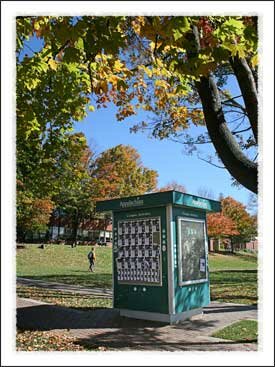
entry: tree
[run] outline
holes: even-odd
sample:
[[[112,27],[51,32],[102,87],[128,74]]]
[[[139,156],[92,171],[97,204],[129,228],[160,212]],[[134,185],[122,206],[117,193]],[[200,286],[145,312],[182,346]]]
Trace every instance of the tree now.
[[[257,195],[256,195],[252,193],[250,193],[249,196],[247,206],[248,210],[254,214],[255,215],[257,214],[258,204],[258,200]]]
[[[79,224],[84,220],[92,216],[94,212],[93,188],[90,173],[90,166],[93,155],[87,144],[85,136],[81,133],[76,133],[69,136],[59,153],[58,162],[59,169],[55,178],[59,182],[58,189],[54,197],[54,201],[59,214],[62,213],[67,219],[70,222],[72,230],[72,237],[73,243],[76,243]]]
[[[157,190],[158,191],[160,192],[173,190],[178,191],[184,193],[186,192],[186,188],[183,185],[179,184],[175,181],[172,181],[166,185],[162,187]]]
[[[199,196],[203,196],[202,197],[211,199],[215,200],[215,196],[213,190],[210,188],[205,187],[201,186],[198,190],[197,192]]]
[[[23,242],[28,231],[34,232],[46,230],[53,208],[54,203],[48,198],[43,198],[43,199],[35,197],[29,192],[23,189],[21,182],[17,182],[17,188],[18,186],[16,205],[17,203],[17,220],[16,224],[17,232],[17,241]]]
[[[94,200],[136,195],[140,195],[155,190],[157,183],[157,172],[144,167],[140,159],[139,153],[132,146],[118,145],[103,152],[92,164],[90,168],[91,172],[91,181],[93,189]]]
[[[250,214],[246,211],[246,207],[241,203],[237,201],[230,197],[226,197],[221,201],[222,209],[222,214],[232,220],[236,226],[236,228],[239,233],[232,236],[233,243],[242,243],[247,242],[257,235],[257,225],[255,217],[248,215]]]
[[[118,108],[117,119],[122,120],[136,113],[140,109],[148,111],[148,119],[132,127],[132,131],[150,129],[153,136],[160,139],[171,138],[189,146],[191,151],[198,145],[212,142],[220,159],[226,168],[237,181],[253,192],[257,193],[257,112],[258,108],[257,87],[257,17],[205,16],[161,17],[157,16],[149,17],[140,16],[130,17],[57,17],[46,16],[42,17],[17,17],[17,119],[27,137],[36,132],[43,134],[47,129],[48,118],[40,118],[41,111],[59,116],[55,121],[56,135],[61,136],[63,131],[70,128],[73,119],[82,119],[87,112],[86,105],[91,109],[106,107],[108,102],[113,102]],[[31,35],[44,40],[41,50],[23,58],[22,53]],[[241,89],[241,96],[232,95],[227,89],[227,79],[233,75],[236,79]],[[206,127],[208,133],[200,134],[194,138],[186,133],[191,125]]]
[[[230,237],[232,245],[232,253],[234,250],[234,245],[247,242],[257,235],[257,224],[256,217],[251,215],[246,211],[246,207],[241,203],[237,201],[230,197],[226,197],[221,199],[221,203],[222,209],[221,213],[215,213],[207,215],[207,222],[208,232],[209,236],[220,239],[226,237]]]
[[[236,225],[232,219],[228,217],[221,213],[213,213],[207,215],[207,226],[208,236],[219,240],[219,247],[220,245],[220,240],[226,238],[230,238],[235,235],[239,235],[239,233]]]
[[[208,234],[210,237],[219,238],[230,237],[233,235],[238,235],[239,233],[236,225],[231,218],[228,217],[221,213],[214,213],[212,214],[208,214],[207,216],[207,220]]]

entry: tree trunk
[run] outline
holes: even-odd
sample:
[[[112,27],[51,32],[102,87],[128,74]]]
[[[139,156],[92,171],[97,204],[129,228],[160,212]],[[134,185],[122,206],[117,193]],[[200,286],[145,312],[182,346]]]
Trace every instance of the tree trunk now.
[[[60,233],[60,228],[61,220],[60,211],[60,207],[58,210],[58,231],[57,238],[59,241]]]
[[[234,254],[234,241],[231,241],[231,253]]]
[[[79,222],[78,209],[75,209],[73,224],[73,238],[72,247],[76,247],[77,241],[77,234],[78,226]]]
[[[26,231],[23,230],[19,227],[17,227],[17,232],[16,230],[17,237],[16,241],[20,243],[24,243],[25,241]]]
[[[232,134],[228,128],[226,122],[223,112],[218,90],[215,82],[212,76],[203,77],[196,84],[197,89],[201,99],[205,120],[209,135],[216,150],[221,160],[232,176],[240,183],[252,192],[257,193],[257,164],[248,159],[243,153],[240,147]]]
[[[202,105],[207,129],[212,142],[220,158],[224,165],[233,177],[241,184],[251,191],[257,194],[257,164],[246,157],[231,132],[227,126],[221,103],[219,92],[215,82],[214,77],[209,75],[209,76],[200,78],[200,81],[196,82],[196,86],[201,100]],[[200,50],[200,42],[198,28],[194,25],[189,36],[193,46],[188,50],[187,54],[189,59],[197,57]]]

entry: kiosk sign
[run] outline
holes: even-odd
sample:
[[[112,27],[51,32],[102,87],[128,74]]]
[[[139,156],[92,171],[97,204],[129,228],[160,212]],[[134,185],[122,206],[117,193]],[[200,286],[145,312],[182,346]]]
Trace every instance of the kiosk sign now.
[[[142,206],[144,202],[138,198],[134,199],[136,200],[126,201],[121,201],[120,203],[120,207],[124,209],[127,208],[137,207]]]

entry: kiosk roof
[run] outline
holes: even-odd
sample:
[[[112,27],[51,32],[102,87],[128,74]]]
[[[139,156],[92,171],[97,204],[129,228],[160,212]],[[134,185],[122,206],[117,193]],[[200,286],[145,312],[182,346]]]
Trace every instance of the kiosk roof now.
[[[172,190],[173,191],[167,191],[135,196],[125,197],[116,199],[100,201],[96,202],[96,211],[100,212],[109,211],[116,211],[138,209],[146,208],[151,207],[164,206],[168,204],[177,205],[196,209],[209,212],[217,212],[221,211],[221,206],[220,202],[206,198],[201,197]]]

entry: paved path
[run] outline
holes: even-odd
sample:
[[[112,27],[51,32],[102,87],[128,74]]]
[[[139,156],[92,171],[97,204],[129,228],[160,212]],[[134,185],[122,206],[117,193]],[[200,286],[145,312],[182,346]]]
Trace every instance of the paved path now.
[[[213,302],[204,309],[204,314],[191,320],[182,322],[176,325],[168,325],[163,323],[132,319],[121,317],[116,309],[101,309],[90,311],[81,311],[53,305],[28,299],[17,298],[17,326],[22,329],[37,330],[50,330],[60,333],[69,330],[69,334],[77,338],[79,344],[85,344],[94,347],[105,346],[108,350],[173,351],[188,351],[192,350],[205,351],[253,351],[257,350],[257,343],[237,343],[216,338],[209,336],[215,331],[241,319],[257,319],[257,308],[254,306]]]
[[[39,280],[25,278],[21,277],[17,277],[17,284],[32,287],[37,287],[52,290],[56,290],[66,292],[89,295],[99,296],[103,296],[107,298],[112,298],[112,289],[98,288],[95,287],[89,288],[77,285],[66,284],[62,283],[50,282]]]

